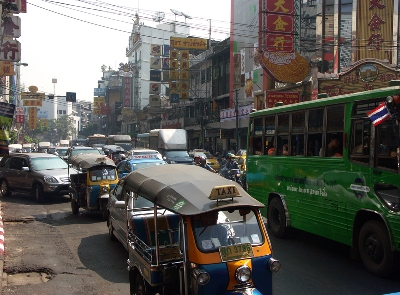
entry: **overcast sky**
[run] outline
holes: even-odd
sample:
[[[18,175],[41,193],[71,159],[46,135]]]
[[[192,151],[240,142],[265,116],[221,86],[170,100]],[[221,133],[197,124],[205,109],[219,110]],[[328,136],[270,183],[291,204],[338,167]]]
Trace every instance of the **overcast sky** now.
[[[106,1],[86,0],[61,0],[57,1],[41,0],[28,0],[27,14],[20,14],[21,20],[21,37],[17,39],[21,42],[21,63],[28,63],[27,67],[21,66],[21,85],[28,87],[32,85],[37,86],[40,92],[53,93],[55,88],[55,95],[63,95],[67,92],[76,92],[77,100],[93,101],[93,89],[97,87],[97,82],[102,76],[101,68],[103,64],[114,69],[118,68],[119,63],[128,61],[125,52],[128,46],[129,38],[135,13],[139,11],[141,22],[148,26],[156,26],[152,17],[165,15],[161,23],[175,21],[175,16],[170,9],[174,9],[192,17],[186,19],[187,23],[191,25],[191,35],[208,39],[210,19],[211,19],[211,39],[221,40],[229,37],[230,7],[231,0],[204,0],[200,1],[186,0],[175,0],[171,1],[159,0],[147,1],[110,0]],[[186,17],[176,15],[176,21],[184,22]],[[53,78],[57,78],[57,84],[52,83]]]

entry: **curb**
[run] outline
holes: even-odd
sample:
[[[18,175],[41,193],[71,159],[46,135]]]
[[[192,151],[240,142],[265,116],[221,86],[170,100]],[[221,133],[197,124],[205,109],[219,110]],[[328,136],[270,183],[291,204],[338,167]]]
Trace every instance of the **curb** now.
[[[4,265],[4,233],[2,216],[1,207],[1,201],[0,203],[0,292],[1,294],[2,286],[3,269]]]

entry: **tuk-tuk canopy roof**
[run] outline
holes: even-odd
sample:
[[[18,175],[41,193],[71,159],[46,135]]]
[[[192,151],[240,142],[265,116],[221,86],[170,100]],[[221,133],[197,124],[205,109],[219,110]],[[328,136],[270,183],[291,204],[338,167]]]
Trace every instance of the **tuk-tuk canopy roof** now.
[[[105,165],[116,167],[114,161],[104,155],[98,154],[79,154],[70,158],[70,162],[69,163],[74,167],[78,168],[87,169],[91,167]]]
[[[125,152],[125,151],[121,146],[115,145],[106,145],[102,146],[103,151],[107,150],[111,153],[120,152]]]
[[[194,165],[174,164],[169,165],[155,166],[137,170],[127,175],[124,181],[124,186],[129,188],[143,197],[156,204],[178,214],[187,215],[193,215],[217,209],[222,209],[226,210],[235,207],[255,207],[260,208],[265,206],[253,198],[237,183],[224,178],[203,168]],[[233,192],[240,195],[232,198],[228,196]],[[224,194],[227,197],[221,200]]]

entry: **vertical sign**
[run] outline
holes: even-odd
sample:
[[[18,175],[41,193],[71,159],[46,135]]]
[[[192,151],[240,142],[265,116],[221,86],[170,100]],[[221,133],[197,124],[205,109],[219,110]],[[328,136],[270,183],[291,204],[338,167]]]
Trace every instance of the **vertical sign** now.
[[[132,85],[131,81],[131,77],[124,77],[124,107],[130,107],[131,105],[131,89]]]
[[[29,128],[32,130],[36,129],[37,125],[37,108],[35,107],[30,107],[29,110]]]

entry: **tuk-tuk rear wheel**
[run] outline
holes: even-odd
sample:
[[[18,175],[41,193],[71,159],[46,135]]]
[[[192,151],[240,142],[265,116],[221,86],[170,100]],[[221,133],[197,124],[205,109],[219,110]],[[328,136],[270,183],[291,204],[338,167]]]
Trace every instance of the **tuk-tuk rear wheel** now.
[[[144,281],[143,277],[138,273],[136,276],[135,281],[134,293],[131,295],[146,295],[146,293]]]
[[[78,215],[79,213],[79,206],[78,202],[76,202],[71,196],[71,206],[72,212],[74,215]]]

